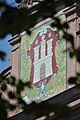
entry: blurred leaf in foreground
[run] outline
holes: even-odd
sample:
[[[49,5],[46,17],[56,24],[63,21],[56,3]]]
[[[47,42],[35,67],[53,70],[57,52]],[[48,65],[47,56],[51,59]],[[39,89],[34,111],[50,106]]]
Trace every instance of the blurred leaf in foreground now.
[[[53,106],[53,110],[57,116],[61,116],[68,117],[69,116],[71,112],[69,107],[65,105],[56,104]]]
[[[4,52],[0,51],[0,58],[3,62],[5,60],[6,54]]]

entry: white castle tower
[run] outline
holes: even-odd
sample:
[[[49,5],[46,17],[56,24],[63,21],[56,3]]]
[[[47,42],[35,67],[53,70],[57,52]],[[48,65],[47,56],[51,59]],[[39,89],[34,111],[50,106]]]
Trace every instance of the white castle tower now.
[[[52,69],[52,53],[53,55],[52,50],[52,44],[53,38],[49,39],[51,40],[46,41],[44,38],[43,42],[42,40],[39,46],[38,44],[38,46],[34,48],[34,76],[33,83],[35,83],[53,74]]]

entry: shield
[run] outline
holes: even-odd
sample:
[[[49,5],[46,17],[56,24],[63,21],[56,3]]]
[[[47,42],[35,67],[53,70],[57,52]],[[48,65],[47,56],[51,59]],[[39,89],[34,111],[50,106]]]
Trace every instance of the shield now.
[[[55,32],[57,31],[55,31],[50,27],[45,27],[43,26],[41,30],[37,33],[32,43],[31,42],[30,50],[27,51],[27,56],[30,56],[32,62],[30,74],[30,82],[31,82],[33,86],[35,86],[37,90],[41,91],[45,89],[49,82],[52,76],[55,72],[57,74],[58,69],[57,66],[55,52],[56,42],[60,39],[60,35]]]

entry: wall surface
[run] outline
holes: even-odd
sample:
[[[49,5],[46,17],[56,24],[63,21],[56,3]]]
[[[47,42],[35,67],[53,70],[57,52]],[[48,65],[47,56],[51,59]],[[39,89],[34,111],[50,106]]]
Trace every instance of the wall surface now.
[[[56,61],[57,65],[59,68],[58,73],[52,77],[51,75],[51,79],[50,82],[48,82],[50,80],[47,80],[46,78],[47,82],[44,86],[43,82],[45,79],[40,80],[39,81],[34,83],[33,81],[36,81],[38,80],[32,80],[34,79],[34,75],[35,77],[37,76],[33,73],[37,70],[34,71],[34,67],[37,67],[35,66],[34,65],[34,46],[33,48],[35,41],[36,43],[38,38],[36,38],[37,34],[35,33],[39,33],[40,30],[44,28],[41,27],[45,27],[45,30],[48,25],[49,27],[49,23],[47,22],[51,21],[47,19],[35,25],[34,29],[32,30],[32,34],[31,36],[27,35],[25,31],[20,34],[20,36],[18,35],[16,35],[9,41],[12,46],[12,53],[10,57],[11,65],[12,66],[11,75],[14,75],[17,79],[21,78],[24,81],[30,81],[33,86],[33,88],[32,92],[27,92],[27,90],[26,90],[22,93],[22,97],[29,96],[30,100],[34,100],[35,99],[31,98],[32,94],[37,90],[36,94],[34,94],[35,96],[38,95],[37,100],[38,98],[42,99],[40,96],[45,96],[46,99],[46,93],[45,90],[47,90],[48,97],[47,98],[49,98],[53,96],[56,94],[60,93],[62,91],[66,90],[66,88],[70,87],[68,84],[68,78],[72,77],[70,76],[75,76],[79,68],[75,56],[72,60],[70,57],[68,52],[63,54],[62,52],[63,48],[66,49],[66,47],[68,48],[72,45],[68,42],[66,42],[66,44],[61,43],[59,44],[60,41],[57,42],[56,47]],[[63,17],[63,18],[61,17],[62,21],[67,21],[69,25],[69,29],[66,31],[74,36],[75,49],[76,48],[78,47],[78,45],[77,39],[79,39],[79,37],[77,37],[76,32],[78,31],[79,27],[79,19],[76,13],[76,7],[74,4],[73,7],[68,8],[64,9],[62,8],[65,6],[61,5],[60,4],[60,8],[56,9],[59,11],[58,9],[62,9],[61,11],[56,14],[56,16],[64,16]],[[41,60],[41,64],[39,61],[39,69],[42,62],[43,61],[47,62],[45,60]],[[48,83],[50,85],[52,85],[51,88],[46,87],[46,85],[48,86],[47,83]],[[62,34],[60,31],[60,40],[62,35]],[[53,28],[53,32],[55,30],[56,28]],[[39,87],[40,84],[42,84],[43,85]],[[64,61],[62,63],[59,61]],[[52,96],[49,94],[54,94]],[[59,45],[62,44],[62,47]],[[48,90],[49,88],[49,93],[48,92],[47,88]],[[52,84],[51,82],[52,80],[53,82]],[[33,53],[28,53],[31,52],[32,52]],[[53,63],[52,66],[54,66]],[[41,94],[43,93],[44,95]],[[32,48],[31,46],[32,44]],[[59,49],[60,47],[60,51]],[[52,54],[54,54],[53,52]],[[62,59],[63,56],[63,60]],[[32,67],[31,65],[32,63]],[[64,71],[63,69],[64,67]],[[38,82],[40,81],[42,82]],[[59,85],[59,89],[58,87]],[[50,91],[51,89],[51,93]],[[40,44],[39,45],[40,47]],[[31,48],[31,51],[30,50]],[[30,55],[27,55],[28,54]],[[39,74],[39,71],[38,72]],[[66,75],[63,75],[64,74]],[[61,81],[63,82],[60,82]],[[43,99],[44,100],[44,97]]]

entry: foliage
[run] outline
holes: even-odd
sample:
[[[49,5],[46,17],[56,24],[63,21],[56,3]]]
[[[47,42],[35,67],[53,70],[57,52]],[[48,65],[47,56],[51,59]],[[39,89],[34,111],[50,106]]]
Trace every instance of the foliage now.
[[[56,13],[55,4],[56,6],[56,0],[46,0],[39,3],[41,4],[34,10],[36,10],[35,14],[31,14],[31,12],[30,10],[26,8],[22,8],[18,9],[19,8],[13,8],[5,4],[5,2],[0,2],[0,14],[1,12],[0,21],[0,38],[6,37],[5,36],[9,33],[15,34],[18,33],[18,34],[22,31],[26,30],[29,35],[31,34],[30,29],[32,27],[35,25],[38,18],[43,17],[46,19],[47,17],[51,17],[55,19],[56,22],[51,24],[52,27],[56,27],[55,26],[60,30],[60,29],[63,30],[64,33],[63,38],[68,40],[68,42],[70,42],[72,46],[66,51],[68,51],[71,58],[75,57],[79,64],[80,64],[80,48],[76,49],[74,46],[74,39],[72,35],[65,32],[63,28],[69,28],[68,24],[67,23],[61,24],[61,23],[60,19],[57,18],[52,15]],[[44,111],[44,107],[47,106],[49,106],[45,108],[49,110],[47,111],[54,111],[58,116],[62,115],[66,116],[69,115],[70,111],[70,109],[65,105],[48,105],[48,103],[44,104],[44,102],[40,104],[40,105],[34,102],[30,105],[26,105],[26,103],[22,100],[20,96],[22,90],[23,91],[25,87],[26,86],[30,88],[31,88],[30,82],[24,83],[20,80],[19,79],[19,83],[16,83],[16,78],[12,76],[9,78],[7,78],[1,74],[0,75],[0,111],[0,119],[3,120],[7,120],[7,110],[13,110],[20,104],[22,105],[22,109],[25,109],[23,110],[30,108],[33,110],[33,108],[35,108],[35,112],[40,114],[42,112],[42,108]],[[69,83],[72,84],[76,84],[77,88],[80,88],[80,73],[76,73],[76,76],[74,77],[69,78]],[[19,101],[15,104],[11,104],[5,97],[3,93],[6,91],[8,91],[7,96],[8,94],[9,99]],[[68,0],[70,1],[63,0],[65,6],[70,6],[74,4],[74,0]],[[1,51],[0,52],[0,58],[1,60],[5,60],[5,53]],[[8,86],[12,86],[12,87],[16,88],[16,90],[15,92],[7,90],[9,89]],[[28,112],[25,114],[28,114],[32,111],[25,110]],[[38,110],[38,106],[42,107],[41,108],[41,110]],[[59,110],[62,108],[62,111]],[[66,112],[63,112],[64,111]]]

